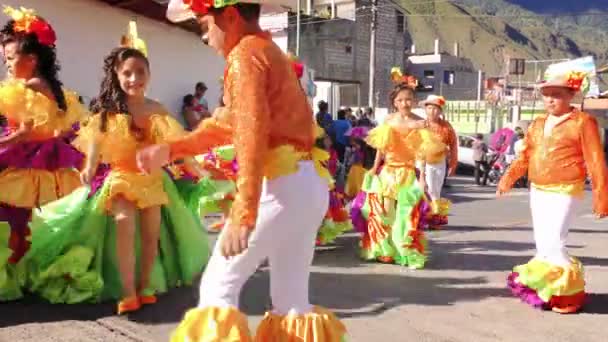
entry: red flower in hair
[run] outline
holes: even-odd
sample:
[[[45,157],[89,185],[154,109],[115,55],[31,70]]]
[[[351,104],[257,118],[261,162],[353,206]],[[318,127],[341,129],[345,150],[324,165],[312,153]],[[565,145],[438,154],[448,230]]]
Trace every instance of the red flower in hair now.
[[[40,44],[48,46],[54,46],[56,42],[56,34],[52,27],[45,21],[39,19],[33,22],[32,22],[29,28],[28,33],[34,33],[37,37]]]
[[[209,8],[212,8],[214,4],[214,0],[183,0],[184,4],[188,6],[193,13],[203,14],[207,14],[209,10]]]
[[[303,75],[304,69],[303,63],[293,62],[293,67],[296,74],[299,80]]]

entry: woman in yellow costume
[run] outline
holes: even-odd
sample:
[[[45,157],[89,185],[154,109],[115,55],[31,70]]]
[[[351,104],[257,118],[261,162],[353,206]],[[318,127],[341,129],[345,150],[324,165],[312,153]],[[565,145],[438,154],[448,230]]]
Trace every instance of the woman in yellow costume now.
[[[105,59],[104,76],[94,109],[95,114],[82,126],[73,144],[88,155],[81,176],[84,182],[91,185],[77,190],[70,195],[41,208],[34,217],[30,226],[32,231],[32,247],[23,260],[28,270],[29,289],[53,303],[95,302],[107,299],[118,299],[118,314],[139,310],[142,305],[156,303],[156,293],[165,292],[170,287],[191,283],[202,270],[208,259],[208,242],[199,220],[185,205],[169,175],[159,168],[148,174],[140,172],[136,164],[136,150],[152,144],[161,143],[184,134],[183,128],[168,113],[162,105],[144,96],[150,77],[149,63],[145,53],[135,48],[122,47],[114,50]],[[108,165],[110,171],[103,177],[94,177],[99,162]]]
[[[394,263],[412,268],[423,268],[426,261],[426,241],[422,230],[426,226],[429,207],[424,194],[425,184],[424,168],[421,168],[420,183],[417,178],[416,160],[424,160],[443,146],[425,128],[428,124],[412,113],[411,109],[415,99],[414,80],[398,75],[393,78],[397,84],[390,95],[390,101],[396,112],[390,115],[383,124],[369,132],[367,143],[378,150],[374,165],[365,178],[361,193],[354,201],[351,216],[356,229],[363,234],[360,244],[362,258],[366,260],[374,260],[385,263]]]
[[[12,252],[8,262],[17,263],[28,250],[28,223],[33,209],[70,193],[81,184],[77,169],[81,166],[83,155],[69,144],[66,137],[72,129],[72,125],[79,121],[87,112],[79,103],[77,94],[62,89],[62,84],[58,77],[59,64],[56,57],[55,32],[48,22],[35,14],[33,10],[7,8],[3,11],[12,18],[0,32],[9,78],[0,85],[0,111],[7,120],[0,140],[0,221],[9,222],[11,229],[9,245]],[[1,265],[8,260],[0,260]]]

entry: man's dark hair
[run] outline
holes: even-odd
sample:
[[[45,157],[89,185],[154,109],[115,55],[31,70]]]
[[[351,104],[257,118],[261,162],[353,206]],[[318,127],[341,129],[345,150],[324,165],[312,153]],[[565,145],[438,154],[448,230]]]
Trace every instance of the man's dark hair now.
[[[339,110],[337,114],[338,120],[345,120],[346,118],[346,110],[342,110],[344,109],[340,110]]]
[[[261,13],[261,4],[245,3],[238,3],[232,6],[239,12],[239,14],[244,20],[249,22],[254,21],[258,21],[260,17]],[[221,13],[226,7],[220,8],[211,8],[210,11],[217,13]]]
[[[328,108],[328,103],[324,101],[319,101],[318,106],[318,108],[320,112],[327,112],[329,107]]]
[[[207,90],[207,86],[202,82],[198,82],[197,84],[196,82],[195,89],[197,90],[201,89],[202,90]]]
[[[482,135],[484,134],[478,133],[477,132],[476,137],[477,139],[482,140],[484,136]]]

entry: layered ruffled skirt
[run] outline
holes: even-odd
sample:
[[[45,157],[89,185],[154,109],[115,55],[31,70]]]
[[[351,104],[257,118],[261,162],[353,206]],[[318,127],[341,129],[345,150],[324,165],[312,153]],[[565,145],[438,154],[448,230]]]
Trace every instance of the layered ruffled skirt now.
[[[384,169],[379,176],[367,173],[363,184],[362,191],[354,200],[351,211],[351,216],[355,229],[362,234],[360,245],[360,255],[364,260],[394,263],[416,269],[424,267],[427,257],[427,244],[423,230],[428,224],[427,217],[430,209],[423,192],[416,179],[416,174],[414,170],[400,170],[398,174],[389,175],[388,180],[381,175],[388,174]],[[384,195],[396,194],[396,207],[394,215],[387,213],[383,205]]]
[[[84,156],[62,138],[53,138],[42,141],[32,141],[13,144],[0,148],[0,221],[8,222],[11,228],[10,241],[10,248],[13,252],[11,262],[18,262],[30,246],[27,238],[29,231],[27,224],[30,218],[31,210],[69,194],[81,185],[79,174],[77,169],[81,166]]]
[[[325,217],[319,230],[317,237],[317,244],[322,245],[332,243],[336,240],[337,237],[348,231],[352,230],[353,226],[349,214],[344,205],[344,195],[334,189],[329,192],[329,206]]]
[[[65,197],[35,211],[31,224],[31,248],[16,268],[23,270],[17,280],[7,277],[4,281],[0,280],[0,293],[8,291],[12,298],[1,298],[5,300],[18,298],[12,285],[15,283],[53,303],[67,303],[96,302],[123,297],[116,251],[116,234],[120,234],[112,218],[106,214],[106,203],[112,192],[112,171],[94,195],[88,187],[82,187]],[[173,287],[191,284],[202,271],[209,258],[209,248],[206,234],[196,216],[186,207],[170,177],[163,173],[161,183],[168,200],[161,208],[162,220],[158,254],[151,277],[150,286],[145,292],[162,293]],[[139,264],[140,239],[136,238],[135,252]]]

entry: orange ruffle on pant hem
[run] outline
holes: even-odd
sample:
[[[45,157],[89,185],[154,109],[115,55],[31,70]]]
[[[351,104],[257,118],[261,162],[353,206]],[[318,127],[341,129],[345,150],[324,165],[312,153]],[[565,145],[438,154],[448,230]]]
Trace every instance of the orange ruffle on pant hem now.
[[[290,314],[284,316],[268,313],[258,327],[255,339],[255,342],[339,342],[344,341],[346,334],[346,328],[331,311],[321,307],[315,307],[312,313],[300,315]]]
[[[186,313],[185,317],[174,332],[171,338],[171,342],[251,342],[252,340],[249,330],[246,316],[237,309],[233,308],[208,307],[203,309],[198,308],[190,310]]]

